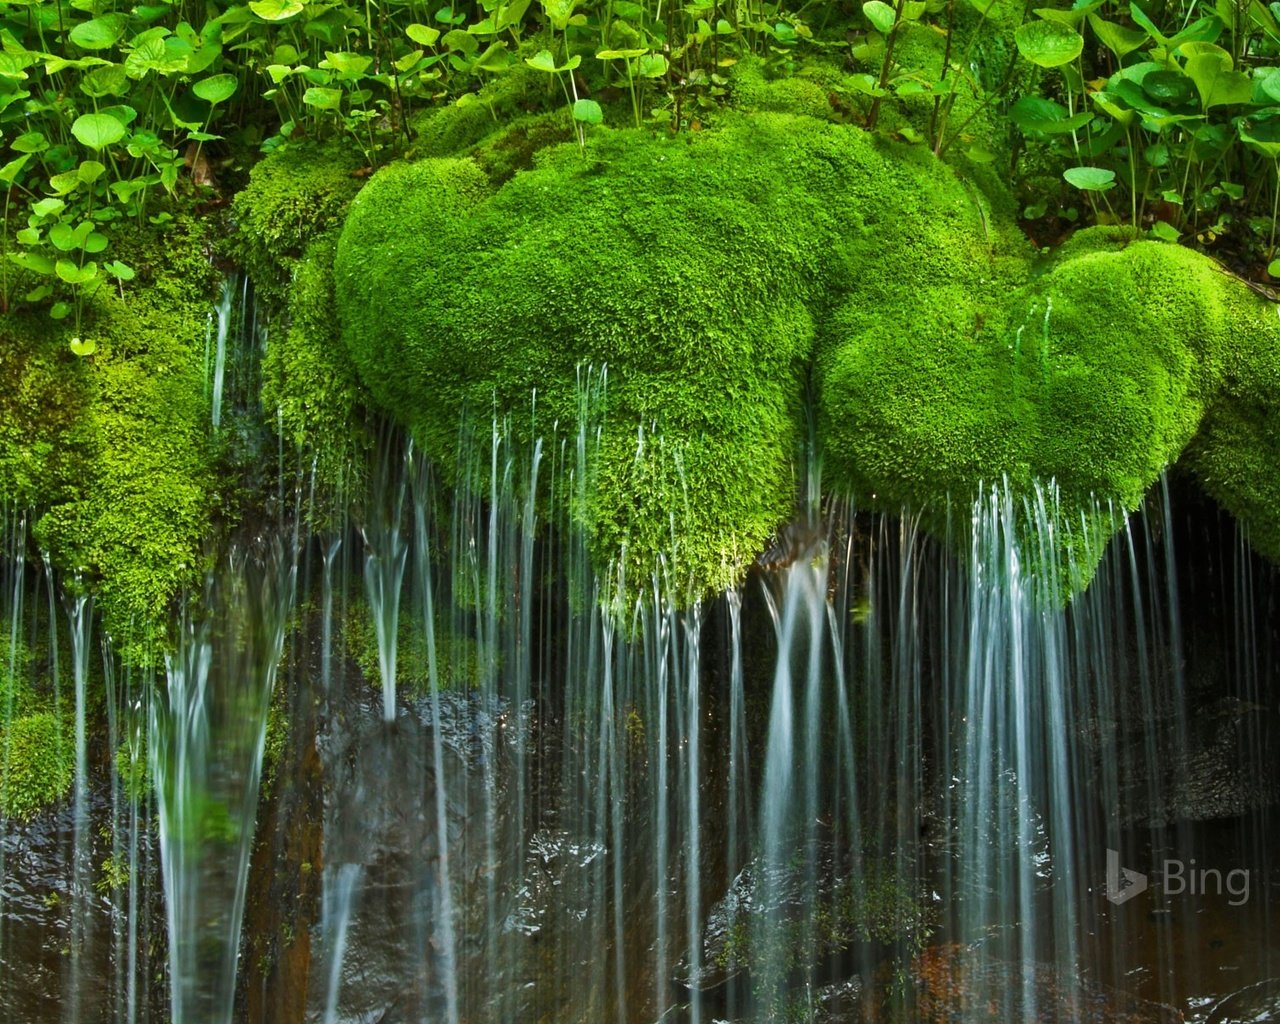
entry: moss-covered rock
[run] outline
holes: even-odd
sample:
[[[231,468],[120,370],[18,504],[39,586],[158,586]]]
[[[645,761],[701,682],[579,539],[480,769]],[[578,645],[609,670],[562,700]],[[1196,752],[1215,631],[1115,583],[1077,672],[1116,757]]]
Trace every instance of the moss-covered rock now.
[[[755,114],[725,114],[716,130],[675,138],[597,128],[582,153],[575,144],[549,148],[503,185],[469,158],[438,158],[388,168],[354,201],[336,256],[336,292],[346,344],[370,393],[456,477],[458,421],[464,410],[523,410],[537,390],[537,417],[516,416],[525,437],[574,420],[579,366],[607,364],[609,382],[587,519],[600,560],[626,552],[630,579],[646,578],[664,554],[678,549],[680,580],[695,593],[732,583],[793,504],[801,402],[811,359],[826,487],[925,512],[925,522],[943,531],[949,507],[965,507],[987,480],[1027,493],[1036,481],[1055,483],[1059,567],[1070,590],[1088,579],[1115,520],[1107,505],[1129,510],[1209,420],[1196,454],[1202,477],[1227,506],[1256,521],[1274,507],[1249,460],[1222,453],[1271,440],[1274,360],[1280,322],[1261,300],[1207,259],[1188,250],[1097,230],[1083,233],[1041,268],[1016,228],[1010,195],[989,175],[961,174],[923,147],[892,143],[831,119],[769,112],[777,86],[748,68],[739,83]],[[805,90],[820,114],[820,83],[791,81],[786,95]]]
[[[57,718],[53,713],[42,712],[14,719],[0,735],[0,748],[4,760],[0,768],[0,814],[7,818],[25,820],[32,817],[46,806],[66,796],[72,784],[74,771],[73,752]]]
[[[866,306],[859,292],[834,319],[835,330],[819,358],[823,434],[833,479],[889,504],[932,510],[935,527],[946,513],[947,497],[967,503],[980,480],[1005,480],[1025,494],[1034,480],[1057,482],[1061,540],[1075,552],[1062,568],[1088,581],[1101,546],[1078,543],[1084,519],[1094,519],[1098,500],[1130,510],[1195,436],[1207,406],[1218,395],[1226,368],[1242,360],[1241,346],[1280,341],[1273,310],[1210,261],[1188,249],[1151,242],[1125,244],[1097,231],[1081,234],[1038,279],[1006,297],[973,280],[968,306],[955,288],[920,280],[914,304]]]
[[[199,579],[202,543],[209,534],[216,503],[214,467],[218,453],[210,438],[204,357],[215,272],[208,263],[203,229],[190,225],[157,237],[129,242],[130,258],[139,270],[138,284],[124,296],[103,287],[86,305],[80,334],[98,343],[92,359],[79,359],[69,351],[70,325],[50,320],[44,312],[12,313],[0,318],[0,496],[35,510],[34,537],[61,569],[83,573],[95,592],[105,627],[131,661],[154,660],[163,644],[171,602],[179,590]],[[166,260],[155,259],[157,249],[167,250]]]
[[[856,285],[873,305],[909,306],[921,277],[949,275],[969,308],[971,278],[985,266],[991,279],[1021,273],[1020,242],[992,218],[987,200],[926,152],[878,140],[854,128],[780,114],[727,117],[722,128],[691,137],[657,138],[631,130],[594,132],[585,157],[573,145],[546,150],[535,167],[496,189],[472,160],[429,160],[380,172],[354,203],[337,254],[337,295],[347,344],[366,384],[382,406],[411,427],[434,459],[452,465],[461,411],[521,408],[537,388],[537,431],[575,420],[577,367],[608,365],[607,407],[588,518],[602,560],[627,551],[629,579],[643,580],[677,539],[680,581],[698,592],[731,584],[793,505],[806,363],[832,299]]]

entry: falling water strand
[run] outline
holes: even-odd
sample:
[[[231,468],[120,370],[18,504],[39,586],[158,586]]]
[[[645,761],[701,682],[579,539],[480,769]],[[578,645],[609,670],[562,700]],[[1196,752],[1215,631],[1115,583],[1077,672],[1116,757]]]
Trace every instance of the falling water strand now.
[[[87,738],[87,693],[92,617],[92,603],[78,580],[74,592],[67,599],[67,611],[70,627],[75,705],[74,731],[75,747],[73,801],[72,921],[70,947],[70,981],[65,1013],[66,1019],[77,1024],[82,1018],[82,993],[84,962],[91,943],[91,913],[92,893],[90,887],[91,867]]]

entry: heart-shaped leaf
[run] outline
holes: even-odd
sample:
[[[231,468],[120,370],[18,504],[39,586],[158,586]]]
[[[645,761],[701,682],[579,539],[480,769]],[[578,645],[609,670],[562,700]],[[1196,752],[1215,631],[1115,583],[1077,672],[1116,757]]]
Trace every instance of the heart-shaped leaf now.
[[[96,151],[101,150],[122,140],[126,133],[125,126],[117,119],[107,114],[96,113],[80,115],[72,124],[71,131],[74,137],[84,145]]]
[[[96,341],[92,339],[83,339],[77,336],[71,339],[69,345],[70,349],[76,356],[84,358],[93,355],[97,349]]]
[[[1141,46],[1149,39],[1149,34],[1144,29],[1129,29],[1114,23],[1106,21],[1096,14],[1091,14],[1087,20],[1100,41],[1120,59]]]

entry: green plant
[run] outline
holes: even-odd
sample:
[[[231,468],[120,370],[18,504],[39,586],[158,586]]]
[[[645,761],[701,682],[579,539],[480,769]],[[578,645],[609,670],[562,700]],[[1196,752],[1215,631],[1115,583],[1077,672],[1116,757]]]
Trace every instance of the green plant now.
[[[65,796],[72,785],[73,766],[68,743],[64,740],[60,720],[53,713],[43,712],[14,718],[0,737],[0,747],[3,751],[3,762],[0,768],[0,812],[5,818],[28,820],[45,807]]]

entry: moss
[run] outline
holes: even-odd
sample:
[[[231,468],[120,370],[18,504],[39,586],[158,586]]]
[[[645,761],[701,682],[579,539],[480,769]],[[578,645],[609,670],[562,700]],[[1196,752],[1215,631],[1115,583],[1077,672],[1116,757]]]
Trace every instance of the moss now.
[[[536,166],[493,192],[473,160],[433,160],[389,169],[376,176],[354,204],[337,253],[337,293],[346,340],[362,377],[380,404],[413,428],[428,452],[448,468],[456,461],[457,425],[462,409],[522,409],[536,386],[539,429],[575,422],[578,364],[608,365],[606,424],[595,470],[595,498],[585,512],[601,562],[626,547],[629,580],[646,579],[673,532],[686,539],[676,579],[698,591],[727,586],[792,506],[803,362],[814,335],[807,303],[817,293],[821,247],[832,239],[828,222],[809,238],[807,215],[824,219],[817,202],[778,193],[777,181],[796,177],[806,152],[794,140],[806,129],[815,148],[835,145],[816,122],[764,114],[699,138],[655,139],[634,131],[595,132],[586,161],[572,145],[545,150]],[[637,448],[637,431],[656,419],[661,440]],[[812,166],[830,186],[821,157]]]
[[[349,203],[363,183],[354,173],[363,165],[360,154],[345,146],[292,144],[261,160],[252,170],[247,187],[235,196],[232,205],[237,227],[235,249],[238,261],[247,271],[264,298],[282,302],[296,264],[304,257],[309,243],[340,226]]]
[[[1217,402],[1224,386],[1274,349],[1278,323],[1259,300],[1209,261],[1189,250],[1085,231],[1031,279],[1031,248],[1015,228],[1012,197],[991,171],[958,173],[922,147],[896,144],[818,117],[726,113],[716,130],[674,138],[596,128],[584,156],[574,144],[544,149],[531,168],[498,185],[472,158],[438,158],[387,168],[354,203],[337,249],[335,290],[346,344],[375,401],[410,429],[451,479],[459,475],[457,429],[464,410],[515,413],[537,392],[537,415],[514,415],[516,441],[576,420],[578,367],[609,366],[589,500],[580,509],[600,568],[624,558],[626,579],[636,584],[662,565],[691,596],[730,585],[792,507],[807,359],[812,359],[826,487],[926,512],[926,523],[944,533],[948,508],[966,507],[984,481],[1006,480],[1023,495],[1038,481],[1053,481],[1059,550],[1046,553],[1068,592],[1088,579],[1115,520],[1108,504],[1128,510],[1196,435],[1207,408],[1257,438],[1270,422],[1256,409],[1277,393],[1269,383],[1230,405]],[[1255,518],[1266,513],[1268,495],[1235,487],[1227,498]],[[770,85],[748,68],[740,91],[765,108]],[[1205,453],[1200,464],[1226,496],[1231,473]]]
[[[214,467],[217,455],[208,437],[209,406],[204,394],[203,358],[214,274],[205,259],[205,234],[194,227],[151,236],[149,255],[140,238],[129,243],[140,268],[138,285],[123,298],[105,287],[87,304],[81,333],[98,343],[92,360],[79,360],[67,350],[71,328],[39,313],[14,313],[0,319],[0,374],[5,378],[0,403],[0,494],[37,510],[33,535],[61,569],[85,573],[95,592],[105,627],[129,661],[153,661],[164,641],[170,603],[177,592],[198,578],[202,548],[216,504]],[[168,252],[167,261],[156,258],[157,249]]]
[[[967,503],[982,480],[1006,478],[1024,494],[1034,480],[1057,481],[1063,541],[1075,547],[1062,566],[1088,580],[1101,546],[1081,543],[1077,525],[1097,518],[1095,499],[1110,500],[1127,510],[1136,508],[1146,490],[1194,438],[1206,406],[1220,389],[1224,367],[1235,361],[1242,337],[1280,339],[1276,320],[1263,303],[1209,261],[1187,249],[1150,242],[1117,245],[1103,232],[1083,233],[1038,279],[1004,299],[974,276],[968,293],[942,282],[921,283],[915,302],[905,306],[881,305],[867,316],[861,302],[835,319],[839,329],[819,360],[827,464],[836,480],[895,507],[932,508],[937,526],[947,497]]]
[[[419,617],[407,611],[402,611],[398,620],[396,676],[396,692],[422,695],[430,692],[428,635]],[[478,685],[482,678],[477,646],[474,639],[438,625],[435,632],[437,678],[441,689],[462,689]],[[381,675],[376,631],[368,604],[361,599],[351,602],[343,627],[343,639],[348,651],[370,686],[381,689]]]
[[[347,351],[341,343],[333,308],[333,255],[336,231],[311,241],[296,269],[287,294],[287,318],[271,336],[263,361],[261,398],[264,409],[278,411],[278,426],[286,443],[302,451],[306,463],[314,462],[321,497],[332,498],[357,492],[359,482],[351,476],[360,471],[369,442],[362,412],[368,403]],[[338,510],[321,506],[312,513],[322,519]]]
[[[0,743],[5,753],[5,770],[0,776],[0,813],[8,819],[28,820],[45,807],[65,797],[73,782],[72,752],[64,739],[61,724],[55,715],[46,712],[15,718],[0,738]]]

